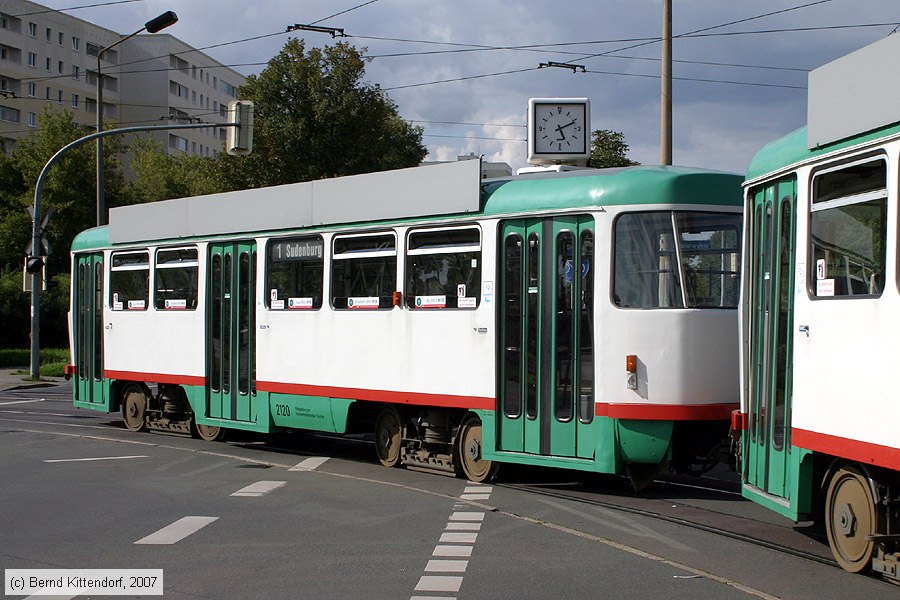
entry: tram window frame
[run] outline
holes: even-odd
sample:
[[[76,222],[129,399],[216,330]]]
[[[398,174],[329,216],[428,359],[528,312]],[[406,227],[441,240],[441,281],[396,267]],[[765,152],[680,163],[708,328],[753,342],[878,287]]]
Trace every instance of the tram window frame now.
[[[110,281],[108,301],[111,310],[124,312],[137,311],[146,311],[149,306],[150,251],[145,249],[115,252],[110,255]],[[144,271],[144,277],[129,275],[140,271]],[[128,260],[133,257],[138,258],[143,256],[143,261]]]
[[[888,200],[888,162],[886,156],[878,153],[814,171],[810,178],[810,204],[806,246],[808,264],[807,289],[809,297],[813,300],[870,299],[881,297],[887,284]],[[878,229],[871,227],[866,231],[872,235],[870,256],[842,254],[843,265],[831,261],[836,249],[853,253],[853,248],[841,248],[837,239],[824,239],[821,234],[823,229],[829,226],[835,230],[835,238],[838,231],[852,236],[850,224],[865,227],[864,221],[877,224]],[[862,170],[877,168],[869,174],[868,183]],[[834,216],[839,212],[844,219],[839,225]],[[878,242],[881,246],[880,256],[876,256]],[[830,251],[825,245],[833,245]],[[860,294],[855,291],[861,285]],[[862,260],[869,260],[868,266]],[[872,185],[880,181],[880,186]]]
[[[649,210],[623,212],[617,215],[613,224],[611,301],[619,309],[634,310],[709,309],[720,310],[736,310],[739,304],[742,238],[741,212],[698,210]],[[726,270],[724,265],[717,271],[707,269],[707,275],[721,277],[722,283],[727,279],[731,282],[726,295],[723,289],[717,302],[699,302],[696,296],[696,287],[686,285],[697,271],[689,268],[689,262],[694,256],[703,254],[718,255],[723,259],[730,255],[731,263]],[[684,228],[687,218],[738,219],[735,223],[725,224],[714,231],[730,231],[734,237],[733,244],[716,248],[686,248],[685,244],[694,240],[685,239],[685,235],[698,235]],[[654,244],[645,244],[641,247],[625,247],[620,245],[620,239],[634,237],[619,229],[627,219],[637,219],[652,217],[658,221],[656,228],[650,231],[646,226],[640,228],[647,234],[655,237]],[[661,257],[666,254],[671,262],[666,270],[654,267],[635,274],[634,268],[640,265],[638,260],[629,265],[622,262],[630,255],[636,255],[643,262],[650,256],[646,249],[656,246],[652,257],[657,266]],[[655,295],[656,301],[648,301],[648,290],[659,289],[661,275],[668,275],[664,300],[660,300],[659,291]],[[637,303],[627,303],[624,294],[626,284],[633,290],[637,290]],[[637,280],[642,276],[650,276],[657,280],[654,285],[644,288]],[[671,248],[658,249],[665,235],[670,237]],[[650,241],[645,234],[645,242]],[[707,231],[714,229],[707,226]]]
[[[322,235],[303,235],[269,239],[266,244],[265,288],[268,292],[265,301],[266,309],[274,311],[316,311],[322,308],[324,295],[325,253],[325,242]],[[293,285],[283,285],[275,280],[279,273],[285,274]],[[288,256],[286,244],[295,244],[296,255]],[[279,263],[285,265],[281,270],[273,266]],[[315,256],[306,256],[310,252]]]
[[[481,295],[482,255],[481,230],[478,226],[471,225],[459,227],[419,229],[408,231],[406,242],[405,273],[405,294],[407,308],[415,310],[473,310],[479,308]],[[441,273],[436,268],[421,274],[429,276],[424,280],[416,272],[427,264],[428,259],[437,261],[436,257],[444,257]],[[420,290],[417,286],[426,286],[432,289]],[[439,282],[442,273],[445,279],[444,283]],[[438,289],[432,287],[436,281]],[[421,294],[417,291],[430,292]],[[464,305],[460,306],[461,299]]]
[[[342,235],[335,236],[331,242],[332,251],[330,268],[331,276],[331,307],[336,310],[390,310],[394,308],[394,293],[398,290],[397,283],[398,256],[396,232],[382,232]],[[366,271],[373,267],[380,269],[373,286],[365,283]],[[359,289],[360,276],[367,289]],[[386,285],[391,285],[387,290],[382,288]],[[345,268],[350,272],[344,273]]]
[[[199,254],[196,246],[184,247],[158,248],[155,253],[154,276],[154,309],[165,312],[192,310],[196,310],[198,303],[199,275]],[[170,278],[162,273],[174,273],[177,283],[187,284],[180,288],[168,290],[160,289],[161,283]],[[161,255],[179,254],[174,260],[161,260]]]

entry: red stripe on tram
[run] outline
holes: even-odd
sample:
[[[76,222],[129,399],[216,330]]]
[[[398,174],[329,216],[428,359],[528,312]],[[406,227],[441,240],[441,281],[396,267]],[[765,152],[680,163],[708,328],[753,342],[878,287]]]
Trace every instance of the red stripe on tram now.
[[[108,379],[113,379],[150,382],[171,384],[197,386],[206,386],[206,376],[183,375],[126,371],[110,370],[104,370],[104,376]]]
[[[731,420],[731,411],[739,407],[738,403],[690,405],[652,404],[631,404],[597,403],[594,415],[621,419],[652,420]]]
[[[484,397],[381,390],[338,387],[317,385],[257,381],[257,390],[262,391],[298,395],[354,399],[402,404],[488,410],[495,410],[495,399]]]
[[[859,441],[796,428],[792,428],[792,445],[802,448],[864,463],[896,470],[900,470],[900,448]]]

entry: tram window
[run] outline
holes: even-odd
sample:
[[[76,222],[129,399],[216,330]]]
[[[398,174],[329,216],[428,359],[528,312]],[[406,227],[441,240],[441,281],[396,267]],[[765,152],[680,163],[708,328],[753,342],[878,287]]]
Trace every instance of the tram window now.
[[[136,252],[121,252],[112,254],[111,261],[110,286],[110,305],[113,310],[146,310],[149,297],[149,254],[146,250]]]
[[[320,235],[272,240],[268,242],[266,273],[267,307],[273,310],[313,310],[321,308],[323,295],[324,255],[324,244]]]
[[[557,235],[555,258],[555,311],[554,380],[555,384],[554,403],[554,416],[559,421],[568,421],[572,419],[574,408],[574,364],[575,350],[573,346],[576,341],[575,330],[575,295],[576,289],[575,266],[577,258],[575,250],[575,235],[570,231],[562,231]]]
[[[481,288],[481,251],[479,229],[472,227],[451,229],[416,231],[409,234],[406,263],[406,296],[407,306],[412,309],[454,309],[477,309]]]
[[[332,306],[336,309],[391,309],[393,305],[393,294],[396,289],[397,265],[395,235],[391,234],[383,234],[337,237],[334,239],[332,262]]]
[[[196,248],[158,249],[156,256],[154,305],[157,310],[195,310],[197,305],[198,275],[198,254]]]
[[[860,296],[864,297],[881,296],[885,282],[886,241],[887,229],[887,168],[885,160],[877,159],[814,175],[810,222],[809,252],[810,260],[809,279],[810,292],[815,298]]]
[[[736,308],[738,301],[741,214],[674,211],[622,214],[615,223],[614,302],[618,307],[647,309],[668,308]]]
[[[593,383],[594,361],[594,296],[593,292],[594,272],[594,240],[593,231],[585,230],[580,234],[581,279],[578,328],[579,363],[578,368],[578,412],[580,421],[586,423],[591,422],[594,416],[594,387]]]

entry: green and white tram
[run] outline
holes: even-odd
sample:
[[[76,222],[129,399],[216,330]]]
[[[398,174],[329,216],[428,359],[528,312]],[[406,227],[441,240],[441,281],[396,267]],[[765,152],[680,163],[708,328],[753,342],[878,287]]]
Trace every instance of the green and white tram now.
[[[900,53],[900,39],[893,35],[810,73],[808,126],[764,147],[752,161],[745,186],[745,257],[742,298],[742,409],[733,426],[740,438],[743,495],[795,520],[823,518],[833,555],[844,569],[855,572],[873,569],[897,578],[900,544],[897,499],[900,488],[900,406],[897,402],[900,310],[898,227],[898,188],[900,156],[900,113],[889,99],[900,87],[884,74]]]
[[[558,172],[482,181],[479,160],[454,163],[112,209],[109,226],[82,232],[72,246],[71,348],[75,406],[108,412],[121,410],[128,429],[179,429],[213,441],[229,428],[259,432],[294,429],[339,433],[372,432],[380,462],[455,472],[477,481],[490,478],[499,462],[511,462],[631,475],[639,485],[669,467],[686,470],[708,467],[727,432],[731,413],[738,405],[737,345],[741,200],[739,176],[696,169],[655,167]]]

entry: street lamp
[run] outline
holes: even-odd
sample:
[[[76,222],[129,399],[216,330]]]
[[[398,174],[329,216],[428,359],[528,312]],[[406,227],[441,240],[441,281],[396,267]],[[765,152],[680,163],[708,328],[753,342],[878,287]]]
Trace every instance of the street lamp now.
[[[103,125],[103,82],[101,70],[101,58],[103,53],[136,35],[146,30],[149,34],[155,33],[177,22],[178,18],[174,11],[166,11],[148,22],[140,29],[99,50],[97,54],[97,86],[96,131],[101,133]],[[96,222],[98,226],[106,224],[106,214],[104,187],[103,154],[103,137],[98,137],[96,141]]]

